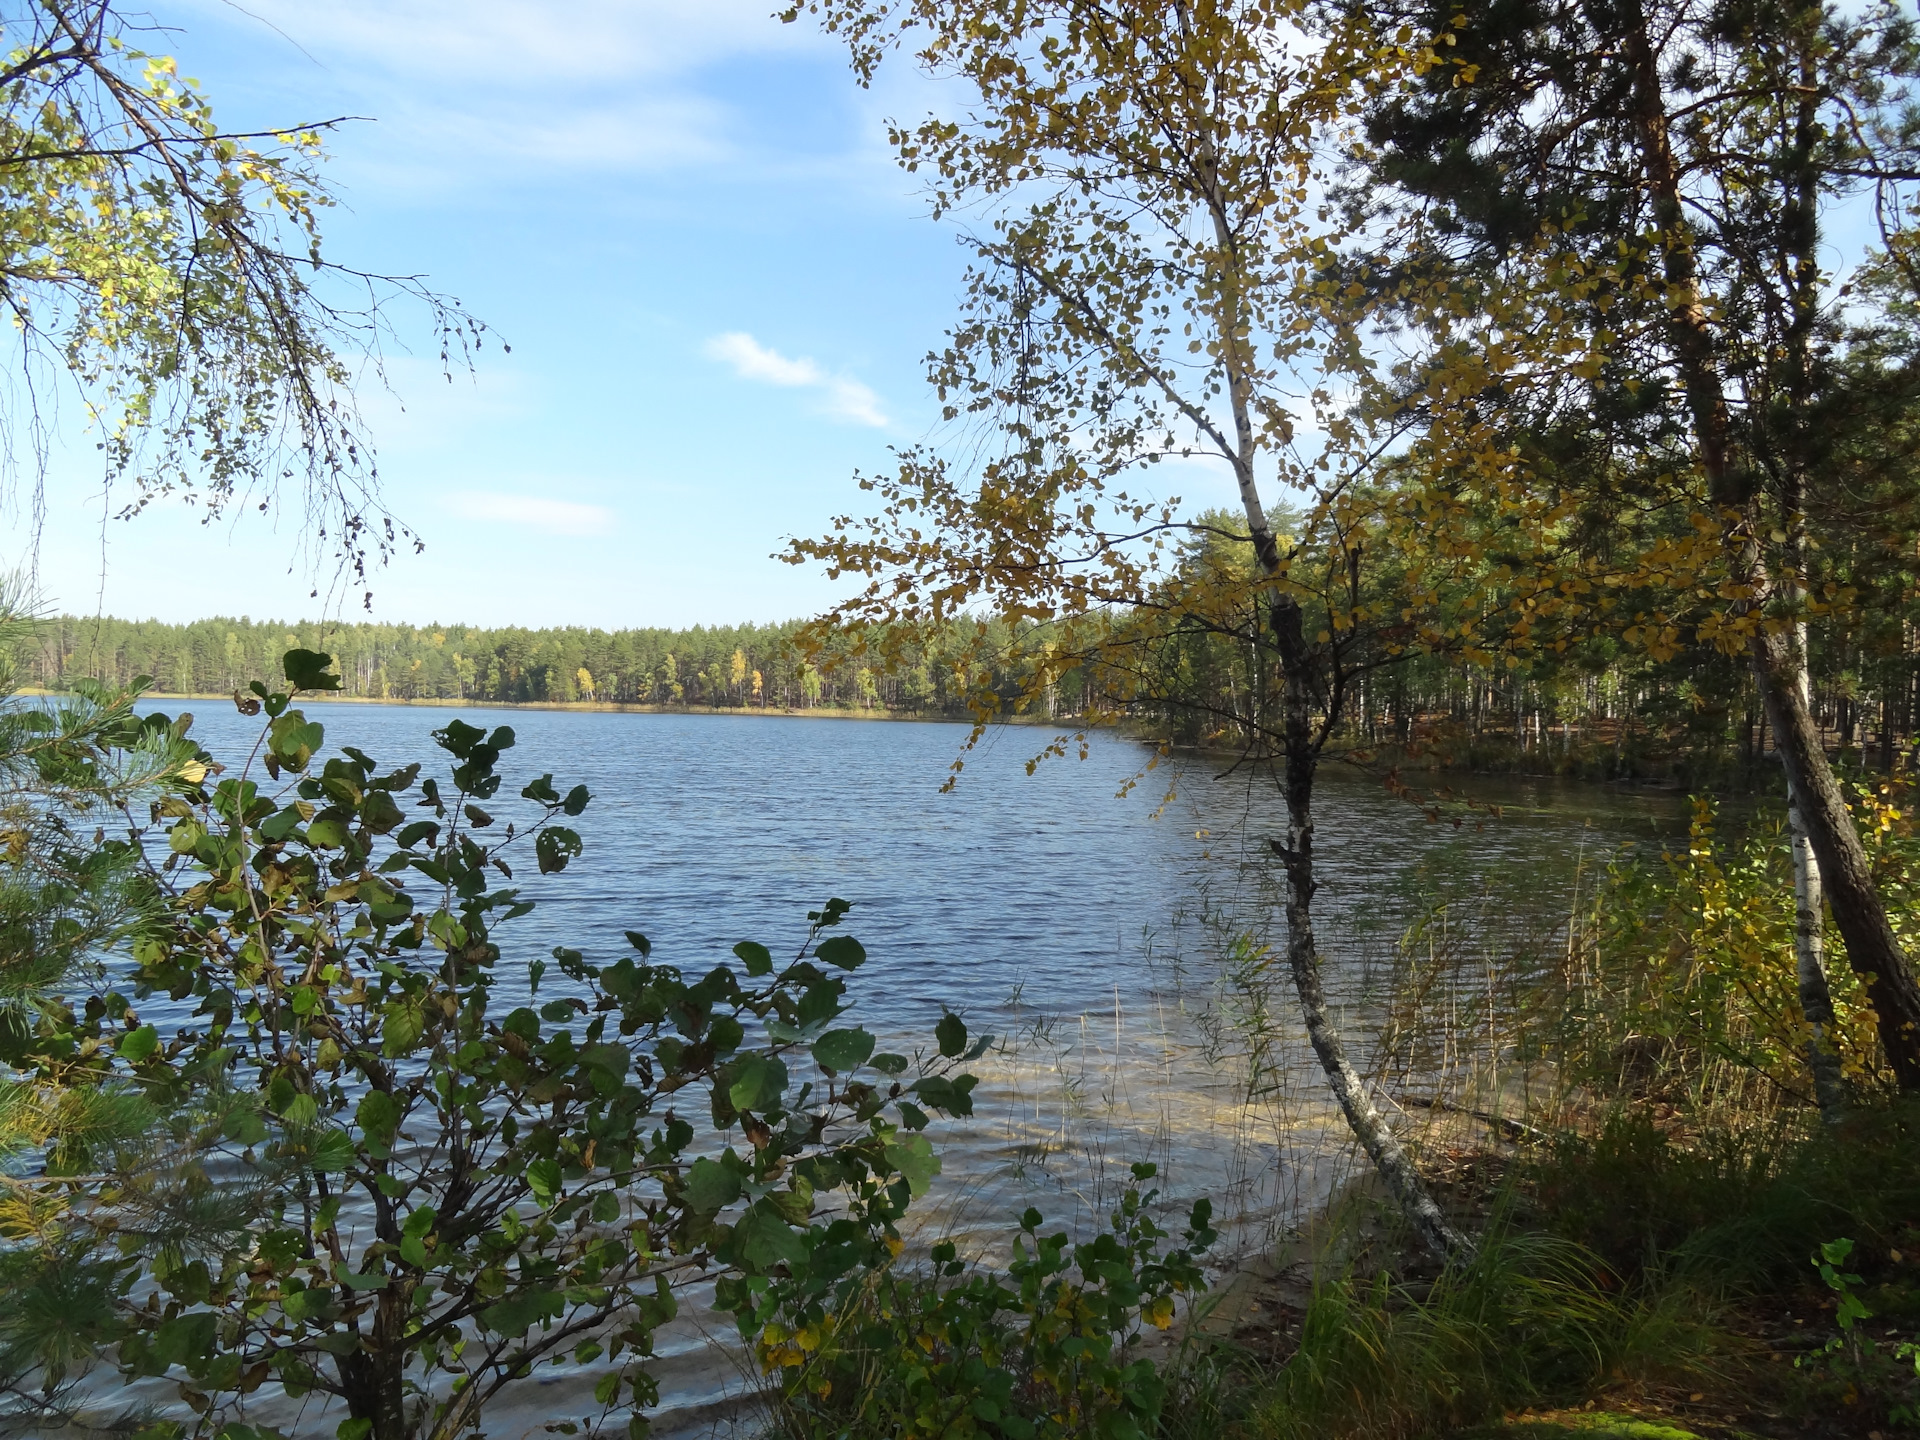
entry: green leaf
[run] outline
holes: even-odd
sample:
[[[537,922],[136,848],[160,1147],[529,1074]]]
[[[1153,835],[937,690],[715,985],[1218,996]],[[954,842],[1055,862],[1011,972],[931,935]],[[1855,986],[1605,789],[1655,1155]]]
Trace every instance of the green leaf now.
[[[390,793],[384,790],[370,790],[360,805],[361,821],[370,832],[385,835],[400,826],[405,817]]]
[[[837,935],[827,939],[817,947],[816,956],[821,961],[850,971],[858,968],[866,960],[866,953],[862,945],[851,936]]]
[[[961,1018],[951,1012],[946,1012],[936,1026],[936,1036],[941,1056],[951,1058],[959,1057],[967,1048],[967,1027]]]
[[[328,672],[333,662],[329,654],[294,648],[284,654],[282,663],[285,676],[294,690],[321,691],[339,690],[342,686],[342,680]]]
[[[258,1109],[252,1104],[247,1104],[230,1111],[224,1118],[222,1132],[225,1137],[244,1145],[258,1144],[266,1139],[268,1131],[264,1118]]]
[[[334,1273],[334,1279],[351,1290],[358,1292],[378,1290],[386,1285],[388,1278],[384,1273],[363,1274],[337,1269]]]
[[[911,1194],[916,1197],[924,1196],[932,1179],[941,1172],[941,1160],[933,1150],[930,1140],[924,1134],[916,1134],[883,1148],[883,1159],[908,1181]]]
[[[282,1298],[282,1307],[289,1319],[297,1323],[307,1321],[325,1314],[332,1305],[335,1298],[331,1289],[323,1286],[315,1286],[304,1290],[284,1292]]]
[[[728,1096],[735,1110],[761,1112],[778,1108],[788,1084],[787,1066],[777,1058],[757,1053],[750,1053],[740,1059]]]
[[[424,1240],[432,1231],[437,1219],[435,1207],[423,1205],[411,1212],[404,1223],[402,1232],[403,1236],[400,1251],[402,1257],[417,1266],[425,1267]]]
[[[773,1207],[762,1202],[751,1206],[735,1227],[729,1248],[737,1261],[743,1262],[750,1270],[763,1272],[782,1264],[797,1265],[806,1259],[806,1248],[802,1238]]]
[[[205,1361],[211,1358],[217,1334],[217,1316],[211,1310],[185,1314],[164,1322],[155,1330],[151,1350],[154,1360],[163,1365],[179,1364],[190,1367],[194,1361]]]
[[[981,1058],[992,1046],[996,1038],[994,1034],[988,1033],[979,1037],[966,1052],[959,1057],[960,1063],[969,1064]]]
[[[309,843],[318,848],[332,849],[343,848],[347,843],[350,833],[348,819],[336,813],[329,813],[316,818],[308,827],[307,836]]]
[[[812,1047],[811,1053],[815,1061],[825,1069],[838,1072],[852,1071],[867,1061],[873,1054],[876,1042],[874,1037],[862,1028],[831,1030],[822,1035]]]
[[[715,1214],[738,1199],[741,1193],[741,1178],[731,1169],[711,1159],[703,1157],[695,1161],[689,1171],[683,1187],[687,1205],[695,1213],[705,1215]]]
[[[951,1077],[929,1075],[918,1080],[909,1088],[929,1105],[953,1115],[967,1116],[973,1113],[971,1094],[977,1083],[977,1077],[966,1075]]]
[[[364,1133],[383,1142],[390,1141],[399,1122],[399,1109],[391,1094],[380,1090],[369,1090],[361,1099],[356,1109],[356,1120]]]
[[[883,1052],[872,1057],[871,1061],[872,1067],[886,1075],[898,1075],[905,1072],[909,1064],[906,1056],[891,1052]]]
[[[273,720],[268,729],[268,749],[270,758],[286,769],[296,772],[303,771],[324,740],[324,727],[317,722],[309,722],[300,710],[288,710]]]
[[[348,1419],[341,1422],[336,1431],[336,1440],[368,1440],[372,1433],[372,1420],[364,1418]]]
[[[537,1322],[561,1318],[565,1308],[564,1291],[545,1289],[527,1289],[481,1311],[479,1318],[486,1329],[508,1336],[522,1335]]]
[[[570,860],[581,854],[584,847],[580,835],[567,827],[552,826],[540,831],[535,838],[535,848],[539,871],[543,874],[556,873],[565,869]]]
[[[559,1161],[552,1159],[541,1159],[533,1162],[526,1171],[526,1180],[536,1200],[544,1206],[550,1205],[563,1188],[563,1173]]]
[[[115,1047],[120,1058],[132,1064],[138,1064],[153,1054],[160,1044],[157,1029],[150,1025],[144,1025],[123,1035]]]
[[[431,842],[435,839],[440,828],[439,823],[428,820],[419,820],[406,825],[397,836],[397,843],[403,848],[411,848],[424,840]]]
[[[388,1003],[384,1008],[382,1019],[382,1054],[388,1058],[396,1058],[406,1055],[412,1050],[424,1031],[426,1020],[418,997]]]
[[[796,1019],[801,1027],[823,1023],[838,1016],[846,1007],[841,1004],[844,982],[833,980],[824,980],[809,987],[796,1008]]]
[[[733,949],[733,953],[745,963],[747,974],[751,977],[763,976],[771,973],[773,966],[772,957],[767,947],[752,941],[740,941]]]

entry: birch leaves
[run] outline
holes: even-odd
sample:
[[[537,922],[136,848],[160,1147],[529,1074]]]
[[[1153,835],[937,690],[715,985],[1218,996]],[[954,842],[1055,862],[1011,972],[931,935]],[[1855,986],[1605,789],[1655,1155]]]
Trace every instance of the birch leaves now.
[[[20,0],[0,6],[0,34],[7,50],[0,86],[0,286],[22,353],[17,385],[3,400],[6,419],[46,445],[47,395],[71,380],[85,403],[110,482],[132,482],[117,500],[121,515],[134,513],[156,496],[177,491],[216,514],[236,503],[270,503],[289,480],[309,522],[308,544],[359,572],[369,554],[384,555],[404,536],[380,506],[370,449],[354,415],[350,392],[357,361],[375,364],[384,307],[402,295],[425,305],[445,359],[479,339],[478,325],[413,279],[345,269],[323,257],[318,219],[331,200],[317,171],[328,121],[261,133],[223,131],[195,82],[181,77],[173,58],[143,54],[109,0]]]

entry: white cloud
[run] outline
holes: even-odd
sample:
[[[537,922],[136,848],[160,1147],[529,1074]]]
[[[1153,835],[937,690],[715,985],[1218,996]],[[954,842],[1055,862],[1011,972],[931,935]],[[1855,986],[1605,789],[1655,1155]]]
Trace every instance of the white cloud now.
[[[566,170],[596,174],[671,171],[739,162],[754,146],[737,100],[714,86],[730,65],[811,52],[838,60],[838,47],[811,25],[781,25],[765,0],[335,0],[250,0],[242,11],[229,0],[180,0],[185,9],[251,43],[275,78],[262,78],[264,123],[286,124],[285,93],[301,93],[326,112],[378,117],[378,128],[350,125],[334,140],[336,150],[356,156],[356,175],[413,196]]]
[[[827,377],[811,359],[789,359],[758,343],[751,334],[743,332],[731,332],[714,337],[705,348],[709,357],[730,364],[741,378],[760,381],[782,387],[812,387],[827,384]]]
[[[879,397],[868,386],[847,377],[831,375],[810,358],[789,358],[761,344],[747,332],[730,332],[711,338],[704,349],[708,357],[728,364],[740,378],[783,387],[815,390],[821,394],[823,411],[831,417],[876,428],[884,428],[889,422],[880,408]]]
[[[448,497],[447,506],[456,514],[468,519],[528,526],[552,534],[570,536],[587,536],[603,533],[615,524],[616,516],[606,507],[541,497],[485,492],[461,492]]]
[[[680,74],[735,55],[830,47],[811,25],[780,25],[764,0],[480,0],[334,0],[319,6],[307,0],[252,0],[245,13],[277,31],[323,64],[370,65],[391,75],[449,81],[460,87],[538,91],[596,81],[625,86],[638,79]],[[189,7],[231,18],[230,0],[186,0]]]

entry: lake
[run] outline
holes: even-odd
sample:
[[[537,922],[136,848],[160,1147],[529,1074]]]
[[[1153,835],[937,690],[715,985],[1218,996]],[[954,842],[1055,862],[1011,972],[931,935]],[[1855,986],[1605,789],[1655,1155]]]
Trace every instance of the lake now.
[[[579,822],[587,852],[559,877],[523,876],[540,909],[500,934],[509,968],[566,943],[604,961],[628,952],[622,931],[646,932],[656,961],[704,971],[749,937],[781,953],[804,938],[806,912],[832,895],[854,902],[847,926],[871,956],[850,986],[854,1017],[896,1050],[926,1044],[943,1005],[1003,1040],[980,1063],[975,1118],[937,1127],[944,1166],[924,1222],[992,1254],[1028,1203],[1059,1223],[1083,1227],[1102,1213],[1128,1161],[1157,1160],[1170,1194],[1213,1194],[1231,1249],[1262,1245],[1323,1197],[1347,1163],[1339,1121],[1307,1063],[1286,980],[1259,945],[1279,925],[1267,837],[1284,831],[1283,808],[1271,781],[1200,757],[1178,756],[1147,772],[1151,748],[1114,735],[1094,735],[1086,754],[1026,767],[1053,732],[999,726],[969,755],[954,791],[940,790],[969,733],[966,725],[753,716],[485,710],[319,703],[306,708],[326,726],[328,750],[350,743],[390,766],[434,755],[428,732],[452,719],[515,730],[503,795],[547,770],[561,789],[583,781],[595,797]],[[1516,946],[1564,921],[1575,892],[1625,845],[1652,846],[1686,830],[1679,797],[1544,780],[1470,781],[1464,824],[1436,823],[1373,777],[1329,766],[1319,799],[1320,917],[1330,990],[1364,1053],[1402,933],[1439,901],[1455,902],[1480,945]],[[696,1429],[740,1382],[723,1354],[692,1320],[662,1340],[663,1434]],[[243,758],[260,725],[218,702],[171,703],[197,712],[194,734],[222,760]]]

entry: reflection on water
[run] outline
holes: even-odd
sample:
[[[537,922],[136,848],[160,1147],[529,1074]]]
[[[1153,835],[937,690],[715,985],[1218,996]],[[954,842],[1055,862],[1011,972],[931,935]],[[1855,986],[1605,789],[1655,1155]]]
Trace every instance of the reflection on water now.
[[[658,961],[704,970],[748,937],[779,950],[803,937],[806,911],[833,894],[855,902],[849,925],[872,957],[850,986],[857,1019],[897,1050],[928,1044],[943,1005],[1001,1039],[980,1064],[975,1118],[939,1127],[944,1172],[922,1222],[991,1253],[1028,1203],[1059,1224],[1098,1223],[1130,1161],[1156,1160],[1170,1194],[1212,1194],[1229,1246],[1255,1246],[1325,1192],[1343,1158],[1338,1119],[1309,1073],[1285,978],[1262,945],[1277,921],[1266,839],[1284,827],[1272,782],[1186,757],[1166,762],[1120,799],[1152,752],[1123,738],[1096,736],[1086,760],[1051,761],[1024,773],[1048,733],[1013,727],[990,732],[951,794],[938,791],[968,732],[965,725],[315,704],[331,748],[351,743],[388,765],[429,756],[429,732],[450,718],[514,728],[519,743],[502,764],[512,786],[549,769],[561,788],[584,781],[595,798],[579,823],[587,854],[562,875],[526,882],[540,909],[499,936],[510,967],[566,944],[604,961],[626,952],[623,930],[645,931]],[[1359,1038],[1376,1012],[1378,980],[1408,924],[1439,899],[1492,893],[1505,903],[1476,910],[1483,925],[1521,933],[1565,916],[1576,873],[1623,846],[1685,830],[1677,800],[1540,780],[1473,785],[1475,799],[1501,808],[1438,824],[1372,779],[1334,768],[1326,773],[1319,806],[1322,932],[1330,990]],[[662,1391],[686,1422],[740,1381],[692,1317],[662,1344]],[[219,758],[242,758],[258,724],[207,701],[193,732]],[[493,1434],[519,1434],[511,1415],[490,1413]],[[522,1418],[532,1426],[555,1410],[535,1400]]]

